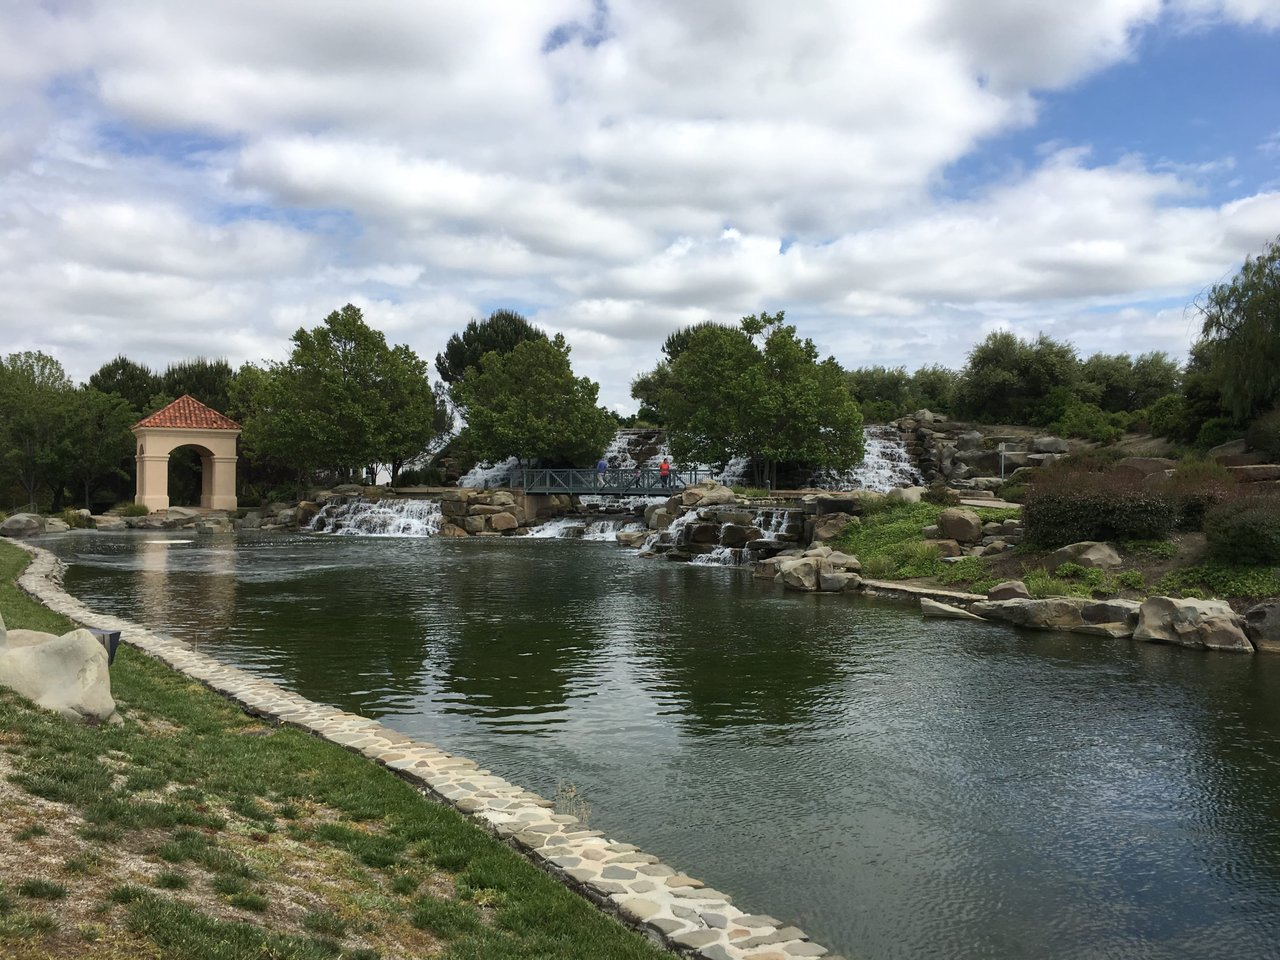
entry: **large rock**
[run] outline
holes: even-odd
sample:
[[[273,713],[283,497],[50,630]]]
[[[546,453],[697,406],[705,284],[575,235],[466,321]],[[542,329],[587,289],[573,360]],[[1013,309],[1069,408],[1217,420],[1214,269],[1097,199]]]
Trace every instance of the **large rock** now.
[[[856,573],[841,571],[824,572],[820,570],[818,578],[818,587],[823,592],[840,592],[851,586],[855,587],[861,584],[861,579]]]
[[[983,620],[983,618],[961,608],[945,604],[926,598],[921,598],[920,605],[922,615],[926,617],[938,618],[972,620]]]
[[[956,439],[956,451],[965,451],[978,449],[982,443],[983,435],[977,431],[968,431],[958,435]]]
[[[982,524],[976,513],[970,510],[962,508],[949,508],[942,511],[939,516],[938,525],[943,538],[956,540],[961,543],[975,543],[982,539]]]
[[[1171,459],[1154,457],[1126,457],[1116,462],[1115,466],[1119,468],[1126,468],[1142,474],[1144,477],[1154,473],[1163,473],[1176,467],[1177,462]]]
[[[110,691],[107,651],[88,629],[75,630],[61,636],[33,631],[14,631],[12,638],[0,618],[0,683],[44,708],[56,711],[72,719],[107,720],[115,713],[115,704]]]
[[[128,526],[124,519],[120,517],[112,515],[94,515],[90,519],[94,528],[100,531],[107,532],[117,532],[127,530]]]
[[[706,506],[736,502],[736,496],[730,488],[710,480],[706,480],[685,488],[679,495],[681,504],[685,506]]]
[[[15,538],[22,538],[42,534],[45,529],[45,519],[38,514],[24,513],[19,513],[6,518],[0,525],[0,536]]]
[[[1246,611],[1244,616],[1246,633],[1257,652],[1280,653],[1280,601],[1273,600],[1257,604]]]
[[[502,532],[514,530],[518,528],[519,524],[517,519],[512,513],[506,512],[500,512],[489,517],[488,523],[491,530]]]
[[[1017,599],[1032,599],[1029,591],[1024,582],[1019,580],[1001,582],[987,592],[987,599],[994,601]]]
[[[1140,605],[1138,625],[1134,632],[1134,639],[1160,643],[1166,643],[1195,648],[1252,653],[1253,647],[1243,629],[1244,622],[1225,601],[1151,597]]]
[[[981,601],[972,605],[971,611],[980,617],[1002,621],[1026,628],[1048,630],[1070,630],[1084,623],[1080,610],[1089,602],[1081,598],[1047,598],[1043,599],[1013,599],[997,601]]]
[[[674,521],[675,517],[666,507],[660,506],[651,513],[646,509],[647,523],[649,529],[656,531],[665,531]]]
[[[181,524],[198,519],[200,516],[200,511],[193,508],[176,506],[172,506],[166,509],[165,520],[174,523]]]
[[[939,556],[943,558],[959,557],[964,555],[964,550],[956,539],[934,538],[923,540],[924,544],[936,547],[939,552]]]
[[[1210,448],[1207,452],[1208,456],[1217,460],[1244,455],[1248,449],[1247,443],[1245,439],[1238,439]]]
[[[802,557],[785,561],[777,565],[777,578],[787,589],[810,592],[815,591],[819,588],[819,575],[824,572],[834,572],[831,567],[820,558],[812,557]]]
[[[1141,606],[1140,601],[1121,599],[1114,599],[1087,604],[1080,613],[1085,622],[1091,624],[1101,624],[1124,623],[1132,627],[1137,623],[1139,610]]]
[[[60,518],[53,517],[45,519],[45,528],[44,532],[47,534],[68,532],[70,528],[68,524]]]
[[[1069,449],[1069,445],[1067,441],[1057,437],[1047,436],[1036,438],[1032,441],[1032,448],[1033,452],[1041,454],[1063,454],[1067,453]]]
[[[927,488],[916,486],[893,488],[886,492],[885,500],[889,502],[912,504],[920,503],[923,494]]]
[[[1259,464],[1257,465],[1233,466],[1226,467],[1239,483],[1264,482],[1280,480],[1280,465],[1272,464]]]
[[[461,526],[469,534],[477,534],[485,530],[486,526],[486,518],[482,516],[469,516],[462,518]]]
[[[649,531],[645,530],[635,531],[622,530],[616,534],[616,542],[623,547],[638,547],[644,544],[650,535]]]
[[[861,572],[861,567],[860,561],[855,557],[838,551],[834,551],[827,555],[825,559],[834,569],[852,572]]]
[[[1046,568],[1051,572],[1055,571],[1060,565],[1070,562],[1086,568],[1110,570],[1120,567],[1123,562],[1120,556],[1113,546],[1106,542],[1083,541],[1068,545],[1056,551],[1046,559]]]
[[[814,521],[813,528],[812,540],[820,542],[835,539],[843,533],[853,518],[847,514],[837,513],[823,516]]]
[[[463,538],[469,535],[467,530],[462,527],[450,522],[444,522],[441,526],[437,535],[441,537],[450,538]]]
[[[720,528],[719,535],[719,541],[721,546],[733,548],[741,548],[751,541],[761,538],[762,534],[758,528],[734,523],[727,523]]]

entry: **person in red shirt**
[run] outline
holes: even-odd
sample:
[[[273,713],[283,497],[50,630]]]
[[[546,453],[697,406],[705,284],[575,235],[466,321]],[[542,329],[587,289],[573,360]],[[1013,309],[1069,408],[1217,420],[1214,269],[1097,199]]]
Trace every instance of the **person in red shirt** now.
[[[671,467],[668,459],[664,458],[660,465],[659,470],[660,483],[663,488],[668,487]]]

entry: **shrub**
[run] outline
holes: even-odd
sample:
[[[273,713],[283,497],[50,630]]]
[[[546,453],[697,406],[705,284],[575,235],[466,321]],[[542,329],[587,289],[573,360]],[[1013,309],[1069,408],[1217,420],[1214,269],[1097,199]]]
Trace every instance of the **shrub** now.
[[[1074,400],[1068,404],[1053,429],[1060,435],[1081,438],[1101,443],[1113,443],[1123,435],[1123,425],[1120,420],[1128,421],[1123,414],[1109,414],[1095,404]]]
[[[1084,540],[1140,540],[1163,539],[1173,530],[1177,517],[1175,504],[1163,491],[1144,487],[1142,479],[1127,471],[1096,472],[1089,469],[1058,468],[1051,471],[1028,492],[1022,513],[1028,545],[1050,548]]]
[[[90,523],[88,518],[75,509],[68,508],[59,513],[59,517],[70,529],[83,529],[89,527]]]
[[[862,561],[862,574],[867,578],[884,580],[897,578],[897,565],[892,558],[886,555],[878,555]]]
[[[960,495],[955,491],[948,488],[940,480],[931,485],[921,496],[922,501],[945,507],[955,506],[960,503]]]
[[[1175,439],[1183,439],[1187,432],[1187,414],[1185,402],[1179,394],[1167,394],[1157,400],[1141,414],[1152,434]]]
[[[121,516],[128,517],[137,517],[149,515],[150,511],[146,506],[134,503],[130,503],[120,508],[118,512]]]
[[[1165,488],[1178,510],[1177,528],[1185,530],[1202,530],[1205,514],[1208,509],[1234,496],[1236,492],[1236,477],[1226,468],[1210,459],[1187,459],[1178,464]]]
[[[1204,527],[1211,554],[1218,559],[1243,564],[1265,564],[1280,563],[1280,495],[1247,495],[1215,505],[1205,514]]]
[[[1205,421],[1201,426],[1194,441],[1196,448],[1207,449],[1230,441],[1239,438],[1241,431],[1236,421],[1228,417],[1215,417]]]
[[[409,468],[400,471],[396,479],[396,486],[440,486],[443,482],[443,471],[437,467],[426,466]]]
[[[1246,439],[1249,447],[1265,455],[1270,462],[1277,462],[1280,458],[1280,408],[1262,415],[1250,424],[1246,433]]]

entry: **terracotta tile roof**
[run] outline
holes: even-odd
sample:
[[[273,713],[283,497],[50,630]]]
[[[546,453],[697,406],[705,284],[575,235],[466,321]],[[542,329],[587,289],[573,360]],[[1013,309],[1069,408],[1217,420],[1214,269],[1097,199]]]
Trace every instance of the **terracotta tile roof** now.
[[[134,429],[143,427],[214,430],[241,430],[241,425],[208,407],[188,395],[184,395],[162,409],[144,418],[134,425]]]

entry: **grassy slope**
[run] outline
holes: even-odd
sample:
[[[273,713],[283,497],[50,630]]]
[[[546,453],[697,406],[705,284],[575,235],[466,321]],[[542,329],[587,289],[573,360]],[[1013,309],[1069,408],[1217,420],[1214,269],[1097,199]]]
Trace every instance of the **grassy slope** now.
[[[433,955],[448,958],[656,958],[668,955],[606,916],[453,811],[423,798],[406,783],[364,759],[298,731],[264,726],[203,687],[124,647],[112,669],[113,688],[125,723],[93,729],[41,711],[0,688],[0,758],[11,782],[0,786],[0,955],[18,957],[134,957],[322,960]],[[27,559],[16,547],[0,542],[0,612],[8,625],[62,632],[71,625],[21,594],[12,583]]]

